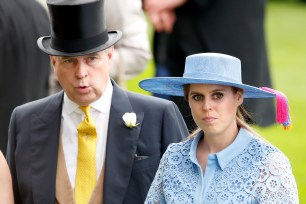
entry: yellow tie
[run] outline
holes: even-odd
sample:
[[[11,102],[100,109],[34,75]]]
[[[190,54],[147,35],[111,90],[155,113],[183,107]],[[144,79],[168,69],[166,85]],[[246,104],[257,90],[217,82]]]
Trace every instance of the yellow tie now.
[[[96,127],[93,120],[90,115],[90,106],[84,106],[79,108],[84,112],[85,116],[84,120],[79,124],[77,129],[78,131],[78,150],[77,167],[75,189],[75,193],[74,191],[75,196],[76,204],[87,204],[89,201],[96,184],[96,144],[97,138]]]

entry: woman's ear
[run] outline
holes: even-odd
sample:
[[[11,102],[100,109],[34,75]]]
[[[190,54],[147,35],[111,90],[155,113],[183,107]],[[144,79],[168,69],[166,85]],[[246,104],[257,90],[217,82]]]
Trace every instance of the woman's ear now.
[[[238,90],[236,93],[237,98],[238,106],[242,104],[244,100],[243,94],[244,96],[244,94],[242,90]]]

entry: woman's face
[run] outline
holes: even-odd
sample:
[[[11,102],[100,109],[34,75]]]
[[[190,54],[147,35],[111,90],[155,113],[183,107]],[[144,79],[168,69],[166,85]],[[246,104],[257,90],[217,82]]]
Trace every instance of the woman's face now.
[[[191,109],[192,115],[194,120],[198,126],[204,131],[205,135],[225,135],[231,133],[228,131],[237,130],[236,114],[238,107],[242,104],[243,100],[243,95],[241,91],[236,91],[230,86],[219,85],[205,84],[191,84],[189,88],[188,97],[188,102]]]

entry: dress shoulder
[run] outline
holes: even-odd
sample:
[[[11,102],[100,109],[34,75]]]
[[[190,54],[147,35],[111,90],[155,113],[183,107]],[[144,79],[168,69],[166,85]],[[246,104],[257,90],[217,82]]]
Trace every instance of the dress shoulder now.
[[[254,137],[251,141],[248,146],[231,164],[228,169],[226,169],[224,173],[228,170],[231,170],[230,175],[234,178],[233,182],[242,181],[244,184],[243,192],[250,195],[249,199],[257,202],[258,203],[291,203],[295,204],[298,203],[298,198],[297,187],[290,163],[288,159],[283,152],[276,147],[260,138]]]

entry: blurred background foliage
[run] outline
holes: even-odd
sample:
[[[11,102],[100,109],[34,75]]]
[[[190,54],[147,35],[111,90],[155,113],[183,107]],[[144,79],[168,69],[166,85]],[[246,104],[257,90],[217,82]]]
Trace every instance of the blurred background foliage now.
[[[306,0],[268,0],[271,2],[281,2],[296,3],[306,3]]]
[[[268,140],[283,151],[287,156],[291,163],[298,187],[300,202],[302,204],[306,204],[306,159],[305,155],[306,143],[306,122],[305,118],[306,112],[306,96],[305,92],[306,84],[306,0],[270,0],[266,12],[266,33],[270,65],[274,87],[285,93],[289,100],[290,104],[293,127],[291,131],[283,131],[279,126],[266,128],[262,129],[258,128],[259,132]]]

